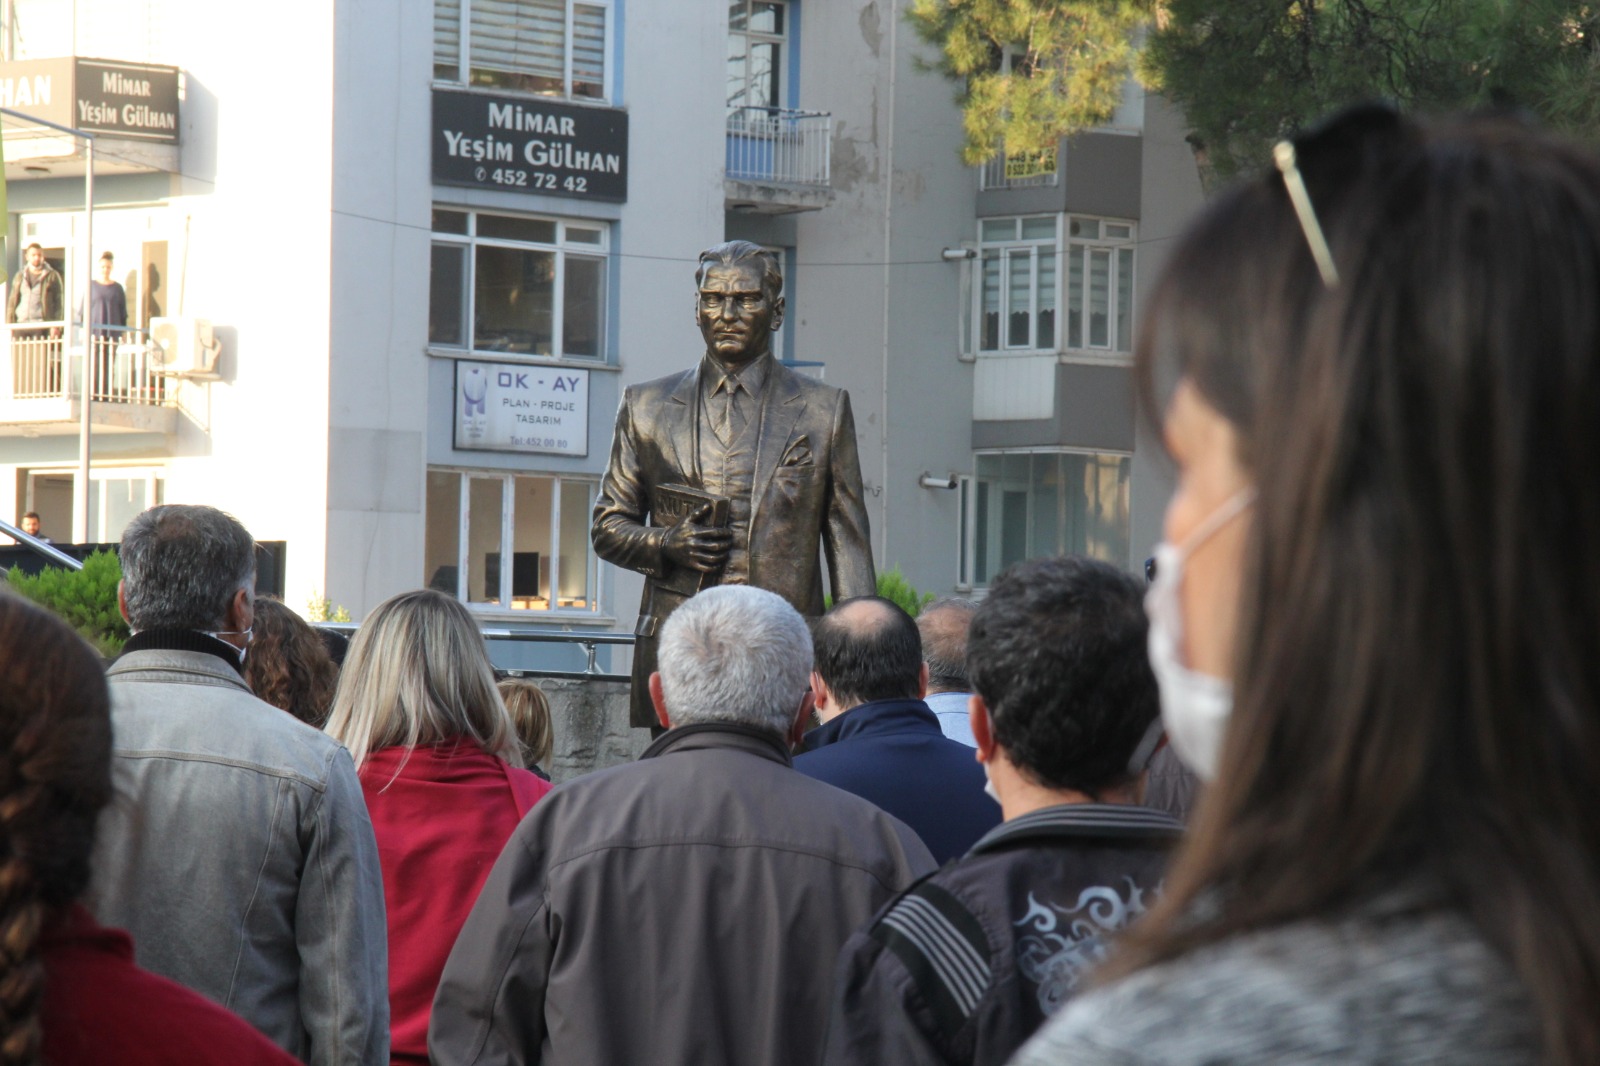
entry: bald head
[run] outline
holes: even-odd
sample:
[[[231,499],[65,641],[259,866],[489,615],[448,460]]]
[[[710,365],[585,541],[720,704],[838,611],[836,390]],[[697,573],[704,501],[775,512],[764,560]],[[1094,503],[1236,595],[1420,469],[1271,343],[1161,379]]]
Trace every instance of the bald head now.
[[[922,694],[922,660],[921,643],[915,622],[904,610],[889,600],[878,597],[861,597],[841,602],[816,623],[814,632],[815,670],[841,711],[866,702],[891,699],[919,699]]]
[[[925,607],[916,619],[921,641],[923,658],[929,669],[928,692],[970,692],[966,663],[967,634],[977,603],[972,600],[952,597],[937,600]]]

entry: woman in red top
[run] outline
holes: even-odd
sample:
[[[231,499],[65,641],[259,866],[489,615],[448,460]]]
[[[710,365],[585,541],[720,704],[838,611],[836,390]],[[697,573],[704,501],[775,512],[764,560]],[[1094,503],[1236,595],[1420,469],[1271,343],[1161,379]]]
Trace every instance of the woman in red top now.
[[[514,726],[500,698],[480,632],[468,611],[456,600],[435,591],[419,590],[390,598],[366,619],[350,647],[326,729],[350,750],[363,785],[380,853],[388,920],[392,1063],[426,1065],[429,1012],[444,963],[492,865],[523,815],[552,786],[522,767]]]
[[[89,883],[91,847],[98,813],[112,798],[109,699],[102,662],[79,637],[54,616],[18,597],[0,593],[0,878],[0,1063],[4,1066],[75,1066],[167,1064],[285,1066],[295,1061],[240,1018],[175,983],[140,970],[133,962],[133,944],[124,932],[100,927],[76,901]]]

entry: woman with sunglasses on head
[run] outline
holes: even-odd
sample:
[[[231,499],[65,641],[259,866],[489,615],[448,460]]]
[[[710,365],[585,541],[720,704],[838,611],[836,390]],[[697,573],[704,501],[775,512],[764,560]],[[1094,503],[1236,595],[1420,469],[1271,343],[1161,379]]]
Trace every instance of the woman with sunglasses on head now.
[[[136,967],[132,942],[123,931],[101,927],[78,902],[90,880],[90,855],[98,814],[113,798],[109,700],[102,661],[56,616],[0,590],[0,1066],[186,1063],[198,1066],[289,1066],[294,1060],[241,1019],[191,991]]]
[[[1365,107],[1279,150],[1278,170],[1220,196],[1183,238],[1149,304],[1137,356],[1149,397],[1164,382],[1164,435],[1179,472],[1150,598],[1151,648],[1171,744],[1210,783],[1160,901],[1109,962],[1095,990],[1071,1003],[1014,1063],[1600,1063],[1600,489],[1600,160],[1503,117],[1423,124]]]
[[[382,866],[388,930],[392,1064],[427,1065],[426,1039],[432,1001],[448,954],[492,866],[520,819],[552,786],[524,768],[516,728],[499,695],[481,632],[468,610],[455,599],[430,589],[399,594],[379,605],[360,626],[343,667],[325,731],[348,747],[356,765],[372,820]]]

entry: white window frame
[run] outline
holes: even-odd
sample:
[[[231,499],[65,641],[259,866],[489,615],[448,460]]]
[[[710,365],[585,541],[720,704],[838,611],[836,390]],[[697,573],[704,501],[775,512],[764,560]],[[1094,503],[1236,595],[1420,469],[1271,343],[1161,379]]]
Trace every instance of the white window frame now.
[[[957,526],[956,588],[967,592],[982,591],[989,587],[988,582],[980,583],[976,580],[978,566],[977,549],[978,497],[978,457],[991,457],[1051,455],[1071,455],[1087,457],[1107,457],[1130,460],[1133,453],[1114,449],[1099,449],[1052,446],[1048,447],[984,449],[974,452],[973,473],[958,476],[960,515]],[[1026,488],[1028,509],[1025,526],[1031,539],[1034,522],[1035,500],[1030,481]],[[991,523],[996,527],[989,536],[998,536],[1000,516],[997,500],[990,499]],[[1114,565],[1126,568],[1129,560],[1109,560]],[[1129,505],[1131,510],[1131,472],[1130,468]],[[1126,549],[1131,557],[1132,547],[1131,542]],[[1037,557],[1030,551],[1024,557]]]
[[[614,95],[614,41],[617,30],[612,0],[564,0],[563,91],[559,94],[535,93],[508,87],[482,87],[487,90],[558,99],[575,103],[592,105],[609,104]],[[602,58],[602,97],[574,96],[572,92],[573,78],[575,6],[580,5],[604,9],[605,27]],[[471,86],[471,14],[475,0],[457,0],[457,67],[454,79],[441,76],[438,63],[437,10],[435,19],[434,42],[434,82],[448,85]]]
[[[745,41],[744,103],[728,103],[728,108],[758,106],[767,106],[779,109],[789,108],[788,67],[792,61],[789,30],[792,23],[793,7],[789,0],[768,0],[783,8],[782,22],[783,32],[778,34],[747,29],[736,30],[730,25],[728,33],[730,38],[739,37]],[[753,105],[749,103],[751,78],[750,47],[754,43],[774,43],[781,65],[774,85],[775,95],[774,102],[768,105]],[[745,8],[747,27],[754,0],[741,0]]]
[[[958,323],[962,358],[1059,353],[1067,361],[1126,365],[1131,359],[1133,323],[1137,286],[1137,223],[1131,220],[1096,216],[1056,214],[1056,237],[984,241],[982,235],[984,223],[1016,221],[1020,230],[1021,221],[1051,216],[1030,214],[979,218],[979,240],[961,245],[977,254],[962,263],[961,305],[965,310]],[[1096,251],[1111,252],[1107,344],[1089,344],[1086,323],[1084,342],[1072,345],[1070,333],[1072,292],[1069,285],[1072,256],[1079,256],[1087,280],[1092,255]],[[1009,287],[1008,282],[1011,257],[1020,254],[1029,255],[1029,318],[1032,334],[1027,345],[1008,344]],[[1056,315],[1054,343],[1043,347],[1036,345],[1039,325],[1039,249],[1051,245],[1055,247],[1056,267],[1053,295]],[[983,269],[986,255],[999,252],[1000,318],[997,348],[983,348]],[[1129,292],[1123,293],[1118,283],[1117,257],[1120,252],[1133,257]],[[1096,222],[1102,236],[1093,238],[1071,235],[1073,222]],[[1125,304],[1128,310],[1128,337],[1120,336],[1116,323]],[[1126,237],[1105,237],[1106,227],[1126,227]]]
[[[428,472],[458,476],[456,578],[455,598],[472,611],[521,619],[560,617],[570,620],[599,618],[599,560],[588,538],[584,537],[585,575],[590,607],[558,607],[562,548],[560,530],[563,482],[589,485],[590,509],[599,490],[599,476],[558,474],[533,470],[494,470],[429,464]],[[545,608],[512,608],[513,565],[507,563],[515,555],[515,483],[517,478],[543,478],[551,480],[550,543],[548,566],[550,601]],[[470,566],[470,492],[473,479],[501,481],[500,566],[498,603],[473,602],[469,596]],[[429,581],[432,575],[423,574],[423,581]]]
[[[109,482],[113,480],[123,481],[144,480],[146,509],[164,501],[168,471],[166,467],[145,465],[125,466],[108,465],[96,462],[90,472],[91,489],[94,494],[93,505],[96,512],[97,527],[88,531],[89,543],[115,543],[120,540],[122,529],[108,536],[106,528]],[[23,491],[19,513],[37,510],[34,479],[38,477],[63,477],[71,481],[74,513],[79,501],[77,481],[79,466],[41,464],[33,465],[19,464],[18,472],[23,475]],[[70,530],[46,529],[44,533],[59,541],[65,541]]]
[[[972,247],[978,252],[976,258],[966,261],[972,275],[964,283],[969,287],[971,335],[969,349],[984,357],[1059,351],[1065,320],[1063,312],[1061,215],[1030,214],[978,219],[979,239]],[[1009,344],[1009,279],[1012,258],[1024,254],[1029,260],[1028,312],[1031,335],[1025,345]],[[1056,317],[1054,342],[1046,346],[1037,345],[1040,306],[1039,263],[1041,249],[1053,246],[1056,263],[1056,275],[1054,287]],[[983,348],[983,267],[987,255],[999,254],[999,322],[996,348]],[[1019,234],[1021,221],[1049,218],[1054,220],[1054,231],[1051,237],[986,241],[982,239],[983,224],[1007,221],[1017,222]]]
[[[569,361],[591,366],[608,362],[608,328],[610,307],[609,274],[611,223],[605,220],[476,210],[445,204],[436,204],[433,209],[467,215],[467,234],[434,232],[430,241],[430,261],[433,246],[446,245],[464,248],[465,261],[464,326],[467,338],[461,347],[429,340],[429,351],[458,358],[464,353],[502,360]],[[552,280],[551,355],[476,347],[477,247],[492,247],[523,251],[553,252],[556,271]],[[597,347],[596,354],[570,354],[564,351],[567,259],[568,254],[601,260]],[[478,236],[478,221],[483,216],[555,223],[556,239],[551,243]],[[567,236],[570,227],[600,232],[599,243],[573,241]]]

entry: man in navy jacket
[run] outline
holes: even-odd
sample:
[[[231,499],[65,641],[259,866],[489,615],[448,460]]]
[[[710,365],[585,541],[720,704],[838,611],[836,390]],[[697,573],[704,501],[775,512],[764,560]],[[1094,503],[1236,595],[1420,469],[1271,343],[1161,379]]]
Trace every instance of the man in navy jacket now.
[[[944,736],[937,718],[924,701],[928,676],[916,622],[893,602],[876,596],[844,600],[817,622],[814,632],[815,668],[810,678],[817,712],[824,723],[806,735],[802,753],[794,759],[794,769],[867,799],[914,829],[940,864],[965,853],[981,836],[1000,822],[1000,807],[984,792],[985,776],[972,748]]]

